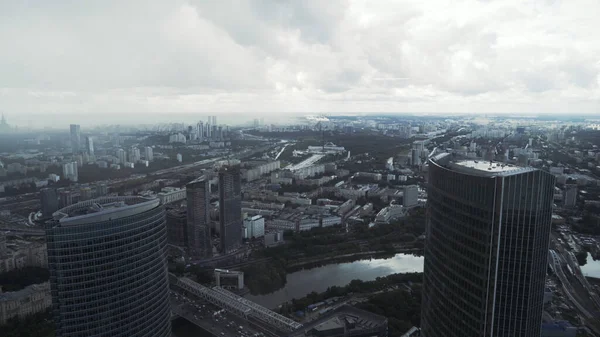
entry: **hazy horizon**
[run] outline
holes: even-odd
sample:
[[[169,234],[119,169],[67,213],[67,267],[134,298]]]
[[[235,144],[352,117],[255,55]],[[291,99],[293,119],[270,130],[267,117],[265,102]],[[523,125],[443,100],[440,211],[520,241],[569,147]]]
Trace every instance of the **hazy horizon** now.
[[[193,114],[226,116],[263,114],[270,117],[293,116],[306,113],[317,114],[393,113],[436,114],[461,113],[486,114],[600,114],[600,46],[597,42],[599,2],[583,0],[481,1],[354,0],[254,1],[134,0],[125,2],[110,0],[89,4],[60,0],[59,1],[5,1],[0,4],[0,40],[4,48],[0,58],[0,109],[14,125],[26,125],[37,116],[47,116],[52,121],[55,114],[76,114],[82,118],[70,122],[83,124],[99,114],[131,115],[130,120],[156,113],[169,115],[168,111]]]

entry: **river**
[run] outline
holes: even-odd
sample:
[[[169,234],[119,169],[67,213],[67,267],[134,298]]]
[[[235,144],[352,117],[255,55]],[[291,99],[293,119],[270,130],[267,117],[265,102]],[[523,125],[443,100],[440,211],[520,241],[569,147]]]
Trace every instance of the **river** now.
[[[366,260],[362,260],[346,263],[332,264],[310,269],[301,270],[287,275],[287,281],[285,287],[269,294],[257,296],[247,294],[246,298],[271,309],[275,308],[281,304],[295,298],[301,298],[313,291],[320,293],[325,291],[329,286],[344,286],[354,279],[359,279],[365,281],[369,281],[384,276],[395,273],[423,272],[423,257],[404,254],[396,254],[393,258],[385,258]]]
[[[588,276],[598,278],[600,278],[600,260],[598,260],[594,261],[592,255],[588,252],[586,265],[580,267],[584,276]]]

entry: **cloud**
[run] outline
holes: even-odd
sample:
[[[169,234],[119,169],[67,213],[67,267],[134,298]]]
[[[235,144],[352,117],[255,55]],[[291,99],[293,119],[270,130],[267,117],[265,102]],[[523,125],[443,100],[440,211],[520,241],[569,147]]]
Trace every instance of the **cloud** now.
[[[597,41],[599,3],[592,0],[553,1],[397,0],[306,0],[204,1],[196,0],[100,1],[85,5],[67,0],[47,1],[38,0],[26,2],[0,1],[0,42],[4,48],[0,56],[0,109],[8,114],[67,112],[216,112],[283,113],[306,112],[524,112],[599,112],[600,46]]]

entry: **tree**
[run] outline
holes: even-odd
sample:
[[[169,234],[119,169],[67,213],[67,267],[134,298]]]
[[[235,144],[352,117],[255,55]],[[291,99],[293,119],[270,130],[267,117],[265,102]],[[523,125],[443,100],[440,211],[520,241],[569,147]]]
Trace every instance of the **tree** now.
[[[584,266],[587,262],[587,255],[588,255],[586,251],[579,251],[581,252],[577,252],[575,255],[577,259],[578,263],[580,266]]]

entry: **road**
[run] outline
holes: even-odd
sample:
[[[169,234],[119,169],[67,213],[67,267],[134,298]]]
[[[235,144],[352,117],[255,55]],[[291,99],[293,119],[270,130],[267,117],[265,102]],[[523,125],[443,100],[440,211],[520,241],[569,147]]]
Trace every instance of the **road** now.
[[[287,169],[290,169],[291,171],[295,171],[303,168],[311,166],[325,156],[326,155],[319,154],[315,154],[303,161],[297,164],[288,166]]]

